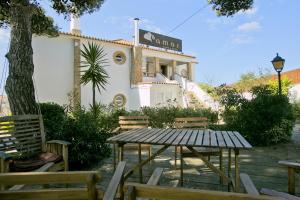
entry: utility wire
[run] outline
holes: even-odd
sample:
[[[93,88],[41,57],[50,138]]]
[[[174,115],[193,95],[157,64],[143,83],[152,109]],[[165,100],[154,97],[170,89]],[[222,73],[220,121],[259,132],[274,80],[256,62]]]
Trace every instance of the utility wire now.
[[[209,5],[207,4],[206,4],[200,8],[191,15],[184,20],[168,32],[168,34],[172,33],[174,31],[184,24],[188,21],[193,17],[203,10]]]

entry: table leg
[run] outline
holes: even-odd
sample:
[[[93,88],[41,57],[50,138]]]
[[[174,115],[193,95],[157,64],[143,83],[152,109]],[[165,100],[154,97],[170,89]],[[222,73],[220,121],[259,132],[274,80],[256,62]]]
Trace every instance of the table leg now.
[[[223,164],[223,151],[224,150],[220,149],[219,162],[219,166],[220,170],[224,173]],[[220,176],[220,184],[224,184],[225,181],[223,177]]]
[[[113,144],[113,160],[114,172],[116,169],[116,144]]]
[[[239,150],[237,149],[234,150],[235,154],[235,192],[238,192],[239,190],[239,180],[240,182],[239,178],[240,180],[239,175],[239,160],[238,158],[239,154]]]
[[[141,144],[138,144],[138,157],[139,165],[142,161],[141,150]],[[139,169],[139,182],[142,183],[143,183],[142,167],[140,164]]]
[[[294,169],[290,167],[288,169],[288,193],[294,195],[295,193],[295,176]]]
[[[118,162],[119,162],[123,161],[124,157],[124,144],[120,143],[119,145],[118,143]],[[120,185],[118,189],[120,194],[120,199],[123,200],[124,198],[124,190],[123,192],[124,179],[122,179],[120,183]]]
[[[183,148],[184,147],[180,146],[180,160],[181,158],[180,163],[180,185],[183,186]]]
[[[232,162],[231,153],[231,149],[228,149],[228,177],[231,181],[231,166]],[[228,192],[232,191],[231,190],[231,182],[228,182]]]
[[[119,148],[118,154],[118,158],[119,156],[118,161],[119,162],[123,161],[124,157],[124,144],[118,144],[118,150]]]
[[[146,160],[141,161],[141,163],[140,163],[129,170],[124,176],[124,180],[128,180],[127,179],[132,173],[140,168],[140,166],[143,166],[152,160],[158,155],[165,151],[169,146],[170,148],[170,145],[164,145],[163,147],[151,155],[151,157],[146,159]]]
[[[175,146],[174,150],[175,150],[174,157],[174,161],[175,171],[177,168],[177,146]]]

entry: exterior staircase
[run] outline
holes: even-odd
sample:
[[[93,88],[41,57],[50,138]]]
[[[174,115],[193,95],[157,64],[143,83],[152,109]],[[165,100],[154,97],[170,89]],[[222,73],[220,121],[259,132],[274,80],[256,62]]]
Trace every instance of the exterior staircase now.
[[[219,103],[213,100],[213,98],[198,86],[196,83],[192,82],[189,81],[187,84],[186,91],[185,93],[187,101],[187,105],[188,107],[197,108],[205,107],[206,108],[210,108],[215,111],[218,111],[219,107]]]
[[[204,103],[200,101],[193,92],[189,91],[184,95],[186,95],[187,105],[187,107],[195,109],[199,108],[203,108],[206,106],[203,104]]]

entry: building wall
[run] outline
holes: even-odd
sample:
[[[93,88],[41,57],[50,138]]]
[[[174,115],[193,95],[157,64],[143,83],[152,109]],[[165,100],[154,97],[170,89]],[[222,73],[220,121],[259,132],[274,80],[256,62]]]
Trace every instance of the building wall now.
[[[49,102],[49,101],[57,103],[61,105],[68,104],[68,93],[71,93],[73,89],[73,65],[74,59],[73,42],[71,38],[66,37],[62,36],[53,38],[49,38],[44,36],[34,36],[32,41],[33,51],[33,59],[35,67],[34,74],[35,86],[36,88],[38,101],[43,102]]]
[[[109,65],[105,69],[109,75],[108,84],[105,86],[106,90],[101,90],[101,94],[96,89],[96,101],[104,104],[108,104],[112,103],[115,95],[120,93],[125,95],[127,101],[126,108],[129,109],[129,103],[131,100],[129,92],[130,92],[130,80],[131,52],[131,48],[126,46],[119,45],[113,44],[97,41],[92,41],[103,46],[104,50],[107,55],[106,56]],[[87,85],[81,85],[81,102],[83,106],[89,106],[92,102],[92,88],[91,83]],[[126,60],[124,64],[120,65],[115,63],[113,59],[113,55],[116,51],[120,51],[124,52],[126,56]],[[83,49],[83,44],[87,45],[88,40],[84,39],[80,41]]]
[[[109,104],[113,102],[113,98],[118,94],[123,94],[126,98],[126,103],[125,108],[129,110],[136,110],[143,106],[158,106],[167,105],[167,99],[175,100],[175,97],[178,104],[182,106],[182,91],[179,85],[165,84],[144,84],[130,85],[131,63],[131,59],[132,47],[123,45],[113,44],[108,42],[91,39],[81,38],[81,49],[83,49],[83,44],[87,45],[88,42],[94,42],[103,46],[108,62],[106,69],[110,77],[106,86],[106,90],[101,90],[100,94],[96,89],[96,101],[105,104]],[[63,35],[53,38],[38,36],[33,38],[33,44],[35,71],[34,76],[36,85],[37,95],[40,102],[54,102],[61,105],[69,103],[69,99],[68,94],[72,94],[74,87],[74,42],[72,36]],[[143,56],[145,64],[145,57],[158,57],[163,59],[176,60],[183,62],[193,62],[195,59],[187,57],[143,49]],[[81,105],[88,107],[92,102],[92,88],[90,83],[86,85],[81,85]],[[121,51],[125,53],[126,57],[126,62],[121,65],[115,63],[113,59],[113,54],[117,51]]]

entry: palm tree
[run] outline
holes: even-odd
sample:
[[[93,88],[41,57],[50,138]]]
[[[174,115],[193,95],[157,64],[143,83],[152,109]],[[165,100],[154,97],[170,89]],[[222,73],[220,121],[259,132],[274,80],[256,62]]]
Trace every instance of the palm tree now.
[[[96,106],[95,94],[96,86],[100,94],[100,89],[106,90],[105,89],[105,85],[109,82],[107,81],[109,77],[105,69],[104,68],[109,65],[108,64],[108,60],[105,58],[107,54],[104,52],[104,48],[102,46],[92,43],[88,43],[88,46],[87,46],[83,44],[83,50],[81,50],[81,54],[84,59],[81,63],[82,63],[81,68],[83,68],[82,72],[84,73],[81,77],[81,84],[85,85],[91,82],[92,84],[93,100],[92,104],[93,110]]]

